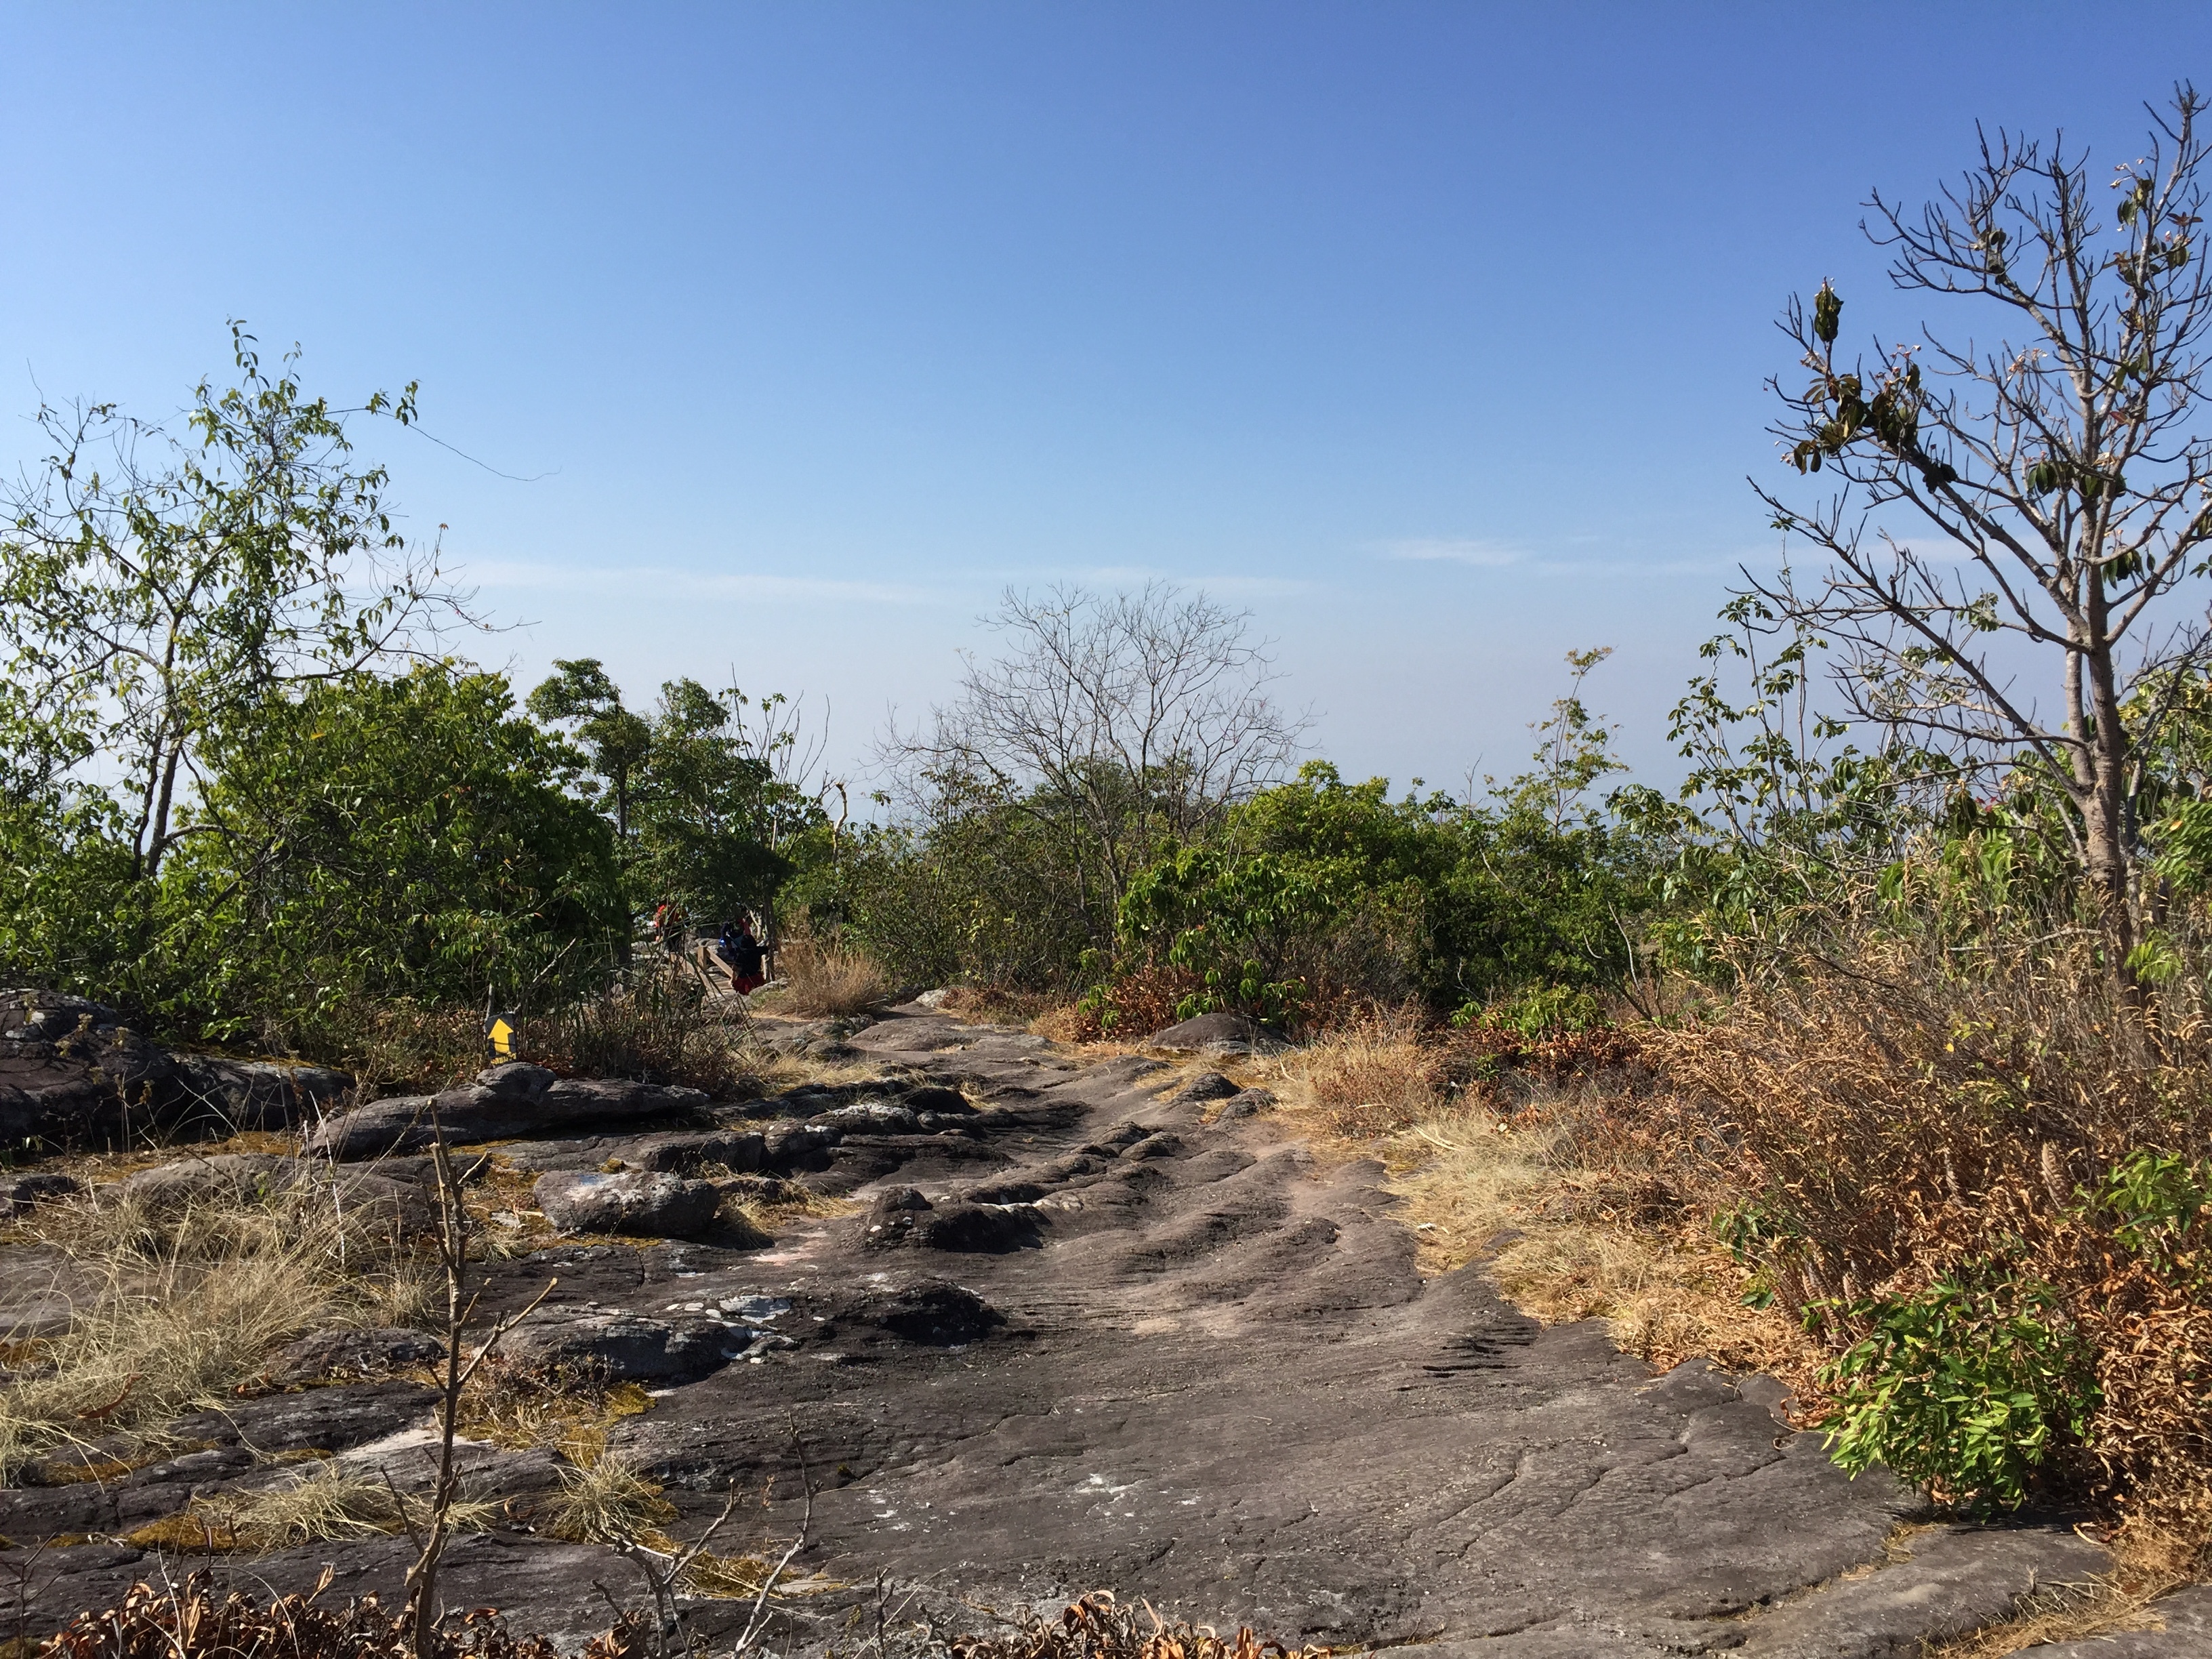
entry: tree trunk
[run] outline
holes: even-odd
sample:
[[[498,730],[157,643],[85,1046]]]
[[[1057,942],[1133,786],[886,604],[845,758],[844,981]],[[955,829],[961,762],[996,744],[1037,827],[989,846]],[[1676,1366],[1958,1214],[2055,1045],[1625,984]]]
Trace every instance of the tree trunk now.
[[[2118,682],[2108,629],[2110,607],[2100,573],[2090,568],[2086,607],[2089,642],[2081,659],[2087,678],[2089,728],[2087,734],[2092,789],[2083,814],[2087,876],[2123,969],[2135,942],[2134,918],[2130,900],[2130,853],[2126,823],[2126,783],[2130,744],[2120,708]]]

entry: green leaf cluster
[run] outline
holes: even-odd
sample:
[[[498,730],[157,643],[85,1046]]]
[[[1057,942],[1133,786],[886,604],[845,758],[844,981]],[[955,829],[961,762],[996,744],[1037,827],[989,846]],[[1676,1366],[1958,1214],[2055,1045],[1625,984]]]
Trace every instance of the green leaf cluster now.
[[[2080,1444],[2099,1399],[2091,1356],[2063,1316],[2053,1288],[1990,1259],[1966,1262],[1919,1291],[1869,1298],[1848,1311],[1872,1329],[1823,1371],[1840,1397],[1826,1442],[1837,1463],[1855,1476],[1880,1462],[1909,1480],[1933,1485],[1953,1498],[1982,1508],[2015,1508],[2027,1499],[2037,1474],[2063,1448]]]

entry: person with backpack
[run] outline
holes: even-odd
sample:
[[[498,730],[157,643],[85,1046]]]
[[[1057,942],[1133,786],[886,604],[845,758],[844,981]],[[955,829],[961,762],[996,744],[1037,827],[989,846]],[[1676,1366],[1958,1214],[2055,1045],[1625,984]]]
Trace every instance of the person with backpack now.
[[[731,974],[732,989],[739,995],[747,995],[765,982],[763,971],[766,953],[754,935],[749,919],[724,925],[715,951]]]

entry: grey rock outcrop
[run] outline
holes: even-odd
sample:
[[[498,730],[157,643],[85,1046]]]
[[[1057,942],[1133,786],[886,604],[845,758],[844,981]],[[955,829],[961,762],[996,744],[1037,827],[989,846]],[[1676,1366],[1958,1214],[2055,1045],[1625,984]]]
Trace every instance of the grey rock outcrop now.
[[[0,1186],[0,1219],[27,1212],[42,1203],[76,1195],[85,1190],[83,1183],[70,1176],[54,1172],[27,1174]]]
[[[33,989],[0,990],[0,1134],[14,1141],[98,1142],[128,1138],[145,1128],[207,1122],[235,1131],[284,1128],[337,1104],[353,1085],[351,1078],[324,1068],[211,1054],[176,1053],[152,1042],[118,1009],[82,998]]]
[[[1223,1011],[1204,1014],[1158,1030],[1146,1039],[1146,1046],[1170,1052],[1196,1053],[1231,1059],[1285,1052],[1291,1045],[1247,1015]]]
[[[1230,1097],[1240,1092],[1238,1085],[1218,1072],[1201,1071],[1192,1077],[1166,1098],[1170,1104],[1181,1104],[1209,1102]]]
[[[465,1144],[526,1136],[574,1127],[639,1122],[692,1115],[704,1109],[708,1097],[699,1090],[621,1080],[558,1079],[549,1070],[523,1062],[511,1062],[481,1072],[472,1084],[434,1096],[396,1097],[370,1103],[323,1122],[307,1139],[307,1152],[344,1162],[418,1151],[433,1144],[440,1124],[450,1143]]]
[[[629,1314],[594,1312],[559,1319],[529,1321],[509,1335],[502,1348],[509,1359],[528,1370],[554,1374],[567,1367],[586,1370],[608,1380],[653,1383],[689,1383],[708,1375],[742,1352],[750,1340],[742,1328],[726,1329],[703,1321],[677,1324]]]
[[[424,1333],[393,1328],[361,1329],[341,1328],[313,1333],[277,1351],[265,1370],[266,1380],[276,1388],[333,1381],[357,1382],[381,1379],[408,1367],[433,1364],[444,1358],[444,1344]]]
[[[697,1237],[713,1224],[721,1197],[714,1184],[671,1174],[639,1170],[612,1172],[553,1171],[539,1177],[533,1188],[538,1206],[550,1223],[563,1232],[685,1238]]]

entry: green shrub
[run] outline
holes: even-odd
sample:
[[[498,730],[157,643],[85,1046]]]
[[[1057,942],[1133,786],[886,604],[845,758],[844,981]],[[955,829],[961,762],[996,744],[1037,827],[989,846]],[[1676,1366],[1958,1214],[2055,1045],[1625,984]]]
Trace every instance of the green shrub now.
[[[1822,1372],[1822,1382],[1841,1391],[1826,1440],[1835,1462],[1855,1476],[1877,1462],[1946,1498],[1979,1508],[2017,1508],[2037,1474],[2060,1450],[2080,1444],[2099,1401],[2088,1352],[2059,1311],[2054,1288],[1986,1261],[1968,1263],[1914,1294],[1877,1297],[1850,1307],[1848,1316],[1873,1328]]]
[[[1452,1015],[1455,1026],[1512,1032],[1531,1041],[1564,1035],[1577,1035],[1599,1028],[1607,1022],[1597,999],[1589,991],[1566,985],[1535,985],[1513,991],[1485,1006],[1467,1003]]]

